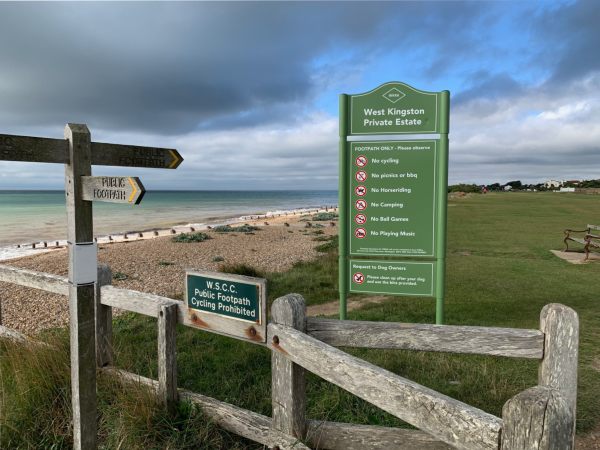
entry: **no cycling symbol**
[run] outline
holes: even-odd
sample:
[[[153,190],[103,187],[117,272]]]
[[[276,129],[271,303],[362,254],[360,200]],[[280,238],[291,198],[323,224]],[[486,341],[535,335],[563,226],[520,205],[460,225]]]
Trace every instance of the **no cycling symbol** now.
[[[365,278],[363,274],[359,272],[353,274],[353,281],[358,284],[363,284],[365,280]]]
[[[367,207],[367,202],[365,201],[366,200],[360,199],[356,201],[355,205],[357,210],[361,211],[366,209]]]
[[[355,217],[355,222],[360,225],[366,223],[367,219],[366,215],[362,214],[357,214]]]
[[[355,188],[355,192],[358,196],[362,196],[366,195],[367,191],[365,186],[360,185]]]
[[[364,171],[358,171],[355,176],[356,180],[360,182],[362,182],[366,180],[367,178],[367,173]]]
[[[368,162],[367,158],[363,155],[361,155],[356,158],[355,162],[357,166],[362,167],[366,166]]]
[[[363,228],[357,228],[355,231],[355,236],[360,239],[362,239],[366,237],[366,230]]]

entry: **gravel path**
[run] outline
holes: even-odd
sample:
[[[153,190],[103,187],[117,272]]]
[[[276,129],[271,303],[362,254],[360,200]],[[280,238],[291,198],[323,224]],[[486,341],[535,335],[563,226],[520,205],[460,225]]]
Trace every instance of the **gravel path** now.
[[[118,275],[112,285],[174,298],[181,298],[184,288],[184,275],[186,269],[218,270],[222,264],[244,263],[265,272],[286,271],[297,261],[315,259],[319,253],[313,248],[323,242],[315,241],[314,229],[306,228],[306,222],[299,221],[299,215],[268,219],[267,226],[263,220],[250,223],[261,227],[252,234],[207,232],[213,239],[198,243],[173,243],[170,237],[160,237],[155,239],[99,245],[98,262],[110,265],[114,275]],[[2,325],[30,335],[44,328],[68,325],[68,302],[66,297],[0,282],[0,300],[2,304]],[[67,250],[63,249],[9,261],[4,264],[60,275],[67,276],[68,269]],[[325,227],[320,229],[327,235],[337,234],[337,227],[327,222],[321,222]]]

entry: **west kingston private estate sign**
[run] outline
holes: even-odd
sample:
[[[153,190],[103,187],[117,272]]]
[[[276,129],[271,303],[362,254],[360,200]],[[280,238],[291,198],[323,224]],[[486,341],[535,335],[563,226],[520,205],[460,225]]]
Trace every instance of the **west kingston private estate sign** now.
[[[424,92],[400,82],[390,82],[364,94],[340,95],[340,317],[345,318],[347,292],[375,293],[437,297],[436,322],[443,323],[443,311],[446,219],[449,102],[449,92]]]

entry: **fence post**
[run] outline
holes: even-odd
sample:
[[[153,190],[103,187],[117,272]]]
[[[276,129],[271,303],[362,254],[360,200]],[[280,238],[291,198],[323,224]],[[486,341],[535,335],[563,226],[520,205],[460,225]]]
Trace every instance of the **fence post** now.
[[[572,308],[559,304],[548,304],[542,310],[540,316],[540,330],[545,333],[544,342],[544,356],[539,366],[538,381],[539,386],[547,386],[558,390],[570,409],[573,420],[572,440],[575,435],[576,404],[577,390],[577,375],[579,326],[578,315]]]
[[[112,271],[108,265],[98,264],[98,280],[96,286],[95,306],[96,336],[96,356],[98,368],[113,364],[112,339],[112,307],[101,304],[101,287],[112,284]]]
[[[305,436],[306,428],[305,412],[306,404],[306,392],[305,370],[276,352],[272,352],[272,424],[275,429],[302,440]],[[289,294],[275,300],[271,309],[272,321],[277,324],[286,325],[302,332],[306,332],[306,309],[305,302],[302,296],[298,294]],[[278,342],[278,336],[268,336],[276,346]]]
[[[545,386],[535,386],[518,394],[506,402],[502,410],[503,427],[501,435],[501,450],[551,450],[555,449],[570,450],[574,448],[573,435],[574,417],[568,403],[560,392],[556,389]]]
[[[178,399],[177,382],[176,343],[176,330],[178,306],[175,303],[170,305],[162,305],[159,312],[158,320],[158,392],[160,401],[165,405],[170,412],[174,410]]]

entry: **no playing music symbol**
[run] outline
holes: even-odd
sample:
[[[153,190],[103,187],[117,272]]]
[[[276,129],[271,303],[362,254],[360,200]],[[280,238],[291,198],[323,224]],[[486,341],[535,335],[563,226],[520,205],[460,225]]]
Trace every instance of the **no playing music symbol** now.
[[[360,239],[362,239],[366,237],[366,230],[363,228],[357,228],[355,231],[355,236]]]
[[[353,281],[358,284],[363,284],[365,280],[365,278],[363,274],[359,272],[353,274]]]

